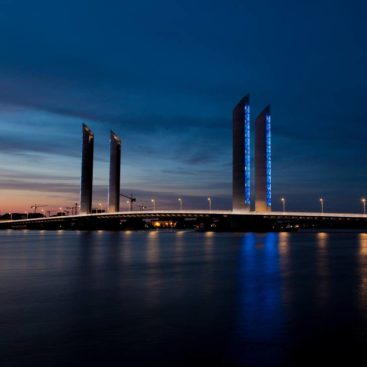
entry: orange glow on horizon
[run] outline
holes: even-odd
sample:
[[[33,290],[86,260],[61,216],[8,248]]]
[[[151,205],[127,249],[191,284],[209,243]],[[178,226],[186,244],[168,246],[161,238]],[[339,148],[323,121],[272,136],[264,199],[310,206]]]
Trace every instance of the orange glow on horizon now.
[[[0,213],[22,213],[26,212],[31,213],[35,210],[30,207],[35,204],[43,204],[48,206],[44,208],[45,212],[49,211],[54,212],[58,211],[58,208],[75,205],[79,200],[76,196],[65,193],[56,194],[53,192],[47,193],[43,193],[35,191],[17,190],[1,190],[0,195],[0,201],[1,205],[0,209]],[[41,207],[36,211],[41,213]]]

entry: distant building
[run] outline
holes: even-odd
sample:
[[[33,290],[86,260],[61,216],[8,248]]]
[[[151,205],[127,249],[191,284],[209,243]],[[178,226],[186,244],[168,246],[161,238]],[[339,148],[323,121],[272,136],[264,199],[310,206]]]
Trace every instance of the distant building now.
[[[232,206],[232,210],[250,210],[250,206],[251,202],[250,198],[251,192],[251,172],[250,129],[250,100],[249,95],[245,95],[236,106],[233,111],[233,183]]]
[[[80,203],[80,214],[90,214],[92,210],[92,201],[93,179],[93,166],[94,144],[94,135],[87,125],[83,124],[82,127],[83,138],[82,139],[82,157],[81,180]]]
[[[121,139],[111,130],[110,137],[110,169],[109,180],[108,203],[108,212],[119,212],[120,206],[120,183],[121,161]]]
[[[255,124],[255,210],[260,212],[271,211],[272,200],[271,163],[271,121],[270,106],[267,106],[256,119]]]

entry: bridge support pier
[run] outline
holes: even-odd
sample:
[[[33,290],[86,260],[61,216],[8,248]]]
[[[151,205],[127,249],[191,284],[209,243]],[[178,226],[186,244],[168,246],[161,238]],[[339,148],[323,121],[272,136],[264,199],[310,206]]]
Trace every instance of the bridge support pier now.
[[[93,179],[93,166],[94,144],[94,135],[87,125],[83,124],[82,127],[83,138],[82,145],[82,157],[81,180],[80,203],[80,214],[90,214],[92,211],[92,201]]]
[[[111,130],[110,137],[110,168],[109,181],[108,204],[108,212],[119,212],[120,206],[120,183],[121,161],[121,139]]]

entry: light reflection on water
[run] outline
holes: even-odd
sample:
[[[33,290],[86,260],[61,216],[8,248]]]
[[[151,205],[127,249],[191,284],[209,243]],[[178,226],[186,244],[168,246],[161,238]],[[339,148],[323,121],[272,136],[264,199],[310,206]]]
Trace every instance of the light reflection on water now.
[[[289,251],[289,240],[290,234],[286,232],[282,232],[278,234],[278,239],[279,253],[284,261]]]
[[[133,251],[132,244],[130,240],[126,239],[123,246],[120,246],[120,261],[126,265],[132,263],[133,257],[132,258]]]
[[[242,241],[241,258],[239,319],[237,325],[240,337],[247,340],[255,345],[271,344],[272,341],[281,342],[282,338],[282,325],[284,321],[284,316],[282,306],[282,293],[279,254],[279,238],[277,234],[273,233],[263,235],[245,234]],[[250,352],[245,355],[238,355],[244,365],[251,365],[261,358],[261,348],[256,347]],[[280,352],[278,349],[269,347],[267,352],[269,358],[277,358]],[[284,242],[282,246],[284,250]]]
[[[151,231],[153,232],[149,232],[146,248],[146,259],[148,264],[153,264],[158,263],[159,259],[160,251],[160,246],[159,239],[158,235],[159,235],[158,231]]]
[[[321,232],[317,234],[317,249],[316,260],[318,280],[317,293],[316,299],[317,299],[320,306],[324,306],[327,302],[329,295],[329,280],[330,276],[329,272],[328,255],[328,240],[329,234]]]
[[[185,237],[184,237],[186,232],[182,230],[183,231],[176,231],[175,234],[176,235],[175,240],[175,247],[174,245],[175,252],[175,256],[174,258],[176,263],[180,263],[183,262],[184,258],[184,249]]]
[[[207,232],[205,233],[204,242],[204,259],[209,262],[213,261],[214,251],[214,247],[213,249],[214,243],[214,236],[215,236],[214,232]]]
[[[282,281],[281,285],[282,291],[281,291],[283,302],[285,306],[291,301],[290,282],[290,273],[291,269],[290,265],[290,233],[284,232],[278,233],[278,240],[279,262],[279,267],[281,275]]]

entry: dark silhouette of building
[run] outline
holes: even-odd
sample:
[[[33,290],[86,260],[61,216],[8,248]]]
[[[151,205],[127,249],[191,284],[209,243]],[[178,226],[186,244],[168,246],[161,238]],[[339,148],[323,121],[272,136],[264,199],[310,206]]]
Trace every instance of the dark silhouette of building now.
[[[271,211],[271,133],[271,121],[270,106],[268,106],[260,113],[255,122],[255,210],[260,212]]]
[[[110,168],[109,181],[108,204],[108,212],[118,212],[120,208],[120,183],[121,161],[121,139],[111,130],[110,137]]]
[[[250,210],[251,180],[251,172],[250,131],[250,100],[249,95],[245,95],[236,106],[233,111],[233,182],[232,205],[232,210]]]
[[[93,179],[93,166],[94,144],[94,135],[87,125],[83,124],[82,127],[83,138],[82,139],[82,157],[81,180],[80,203],[80,214],[87,214],[91,213],[92,209],[92,201]]]
[[[251,167],[250,122],[250,95],[244,96],[233,110],[233,177],[232,208],[234,210],[250,210],[250,206],[251,202],[250,198],[251,192]]]

